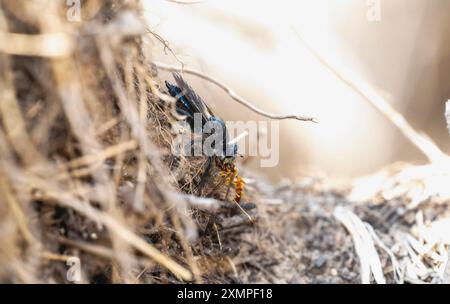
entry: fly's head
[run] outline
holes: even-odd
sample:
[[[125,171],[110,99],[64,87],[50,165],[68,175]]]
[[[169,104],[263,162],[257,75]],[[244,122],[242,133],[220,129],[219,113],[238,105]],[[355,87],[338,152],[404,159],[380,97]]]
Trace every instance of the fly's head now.
[[[222,163],[226,164],[230,164],[234,163],[237,155],[238,149],[238,145],[234,143],[228,143],[229,137],[228,131],[226,125],[221,119],[215,116],[210,117],[210,122],[214,124],[214,128],[215,132],[219,132],[222,136],[221,141],[221,149],[215,149],[215,154]]]

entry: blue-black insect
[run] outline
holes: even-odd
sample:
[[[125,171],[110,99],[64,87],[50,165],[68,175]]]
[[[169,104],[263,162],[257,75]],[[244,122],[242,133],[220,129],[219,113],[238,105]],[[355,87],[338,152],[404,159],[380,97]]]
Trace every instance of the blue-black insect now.
[[[212,112],[205,102],[195,92],[178,73],[172,73],[177,85],[173,85],[166,81],[165,83],[171,96],[176,98],[176,112],[185,116],[192,129],[194,129],[194,118],[196,113],[201,114],[202,122],[202,128],[207,122],[214,124],[215,129],[220,130],[223,137],[222,140],[222,151],[217,151],[215,156],[219,157],[221,161],[228,162],[233,162],[237,155],[237,150],[238,148],[236,144],[231,144],[228,142],[229,136],[226,126],[222,119],[212,114]],[[210,134],[202,134],[206,136]]]
[[[238,171],[234,164],[237,154],[238,145],[227,142],[229,138],[225,123],[219,117],[215,116],[205,102],[195,92],[178,73],[173,73],[176,84],[176,86],[166,81],[165,83],[169,93],[172,97],[176,98],[176,112],[186,117],[186,121],[190,124],[191,128],[194,129],[194,122],[195,114],[201,114],[202,123],[202,127],[209,122],[215,124],[215,128],[221,131],[223,137],[222,142],[222,150],[216,150],[215,155],[209,157],[207,167],[205,171],[204,176],[208,175],[211,167],[212,160],[213,158],[215,163],[221,170],[221,175],[226,177],[226,184],[233,183],[235,187],[235,201],[239,203],[244,189],[244,182],[238,174]],[[205,180],[203,177],[201,183]]]

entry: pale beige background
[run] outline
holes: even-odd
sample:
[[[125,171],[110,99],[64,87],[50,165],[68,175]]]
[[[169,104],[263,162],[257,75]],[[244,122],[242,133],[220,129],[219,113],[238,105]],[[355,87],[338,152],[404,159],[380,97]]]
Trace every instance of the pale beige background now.
[[[450,0],[381,0],[381,22],[369,22],[366,15],[369,8],[365,0],[266,1],[250,0],[212,0],[190,5],[182,5],[160,0],[151,0],[144,3],[151,30],[165,38],[170,44],[178,58],[190,66],[211,74],[227,83],[242,95],[264,109],[279,113],[295,112],[316,116],[322,121],[319,125],[297,122],[281,122],[281,159],[278,167],[267,172],[274,178],[298,176],[315,172],[338,178],[366,174],[394,161],[424,162],[424,158],[394,127],[314,60],[301,44],[292,29],[300,30],[312,44],[325,52],[327,57],[353,71],[379,90],[417,129],[425,131],[446,151],[450,151],[450,139],[447,133],[443,114],[445,101],[450,98]],[[189,78],[192,84],[222,117],[228,120],[258,119],[256,115],[236,104],[216,87],[194,78]],[[177,63],[170,53],[164,54],[162,46],[155,43],[159,51],[154,54],[159,61]]]

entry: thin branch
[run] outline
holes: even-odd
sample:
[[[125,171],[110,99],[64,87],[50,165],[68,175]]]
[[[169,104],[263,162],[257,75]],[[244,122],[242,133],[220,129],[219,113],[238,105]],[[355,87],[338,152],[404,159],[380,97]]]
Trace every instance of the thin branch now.
[[[102,162],[104,160],[125,152],[136,149],[138,145],[137,141],[133,139],[126,142],[123,142],[113,146],[108,147],[100,151],[96,151],[95,154],[88,154],[81,157],[75,159],[67,163],[67,167],[71,168],[75,168],[86,165],[98,162]]]
[[[6,135],[13,147],[22,159],[26,165],[32,165],[37,163],[44,162],[43,158],[32,141],[27,131],[27,125],[22,113],[14,84],[14,76],[12,68],[11,56],[5,54],[13,54],[18,55],[21,53],[16,53],[15,47],[19,50],[24,47],[23,41],[29,41],[29,35],[15,34],[9,33],[6,19],[2,11],[0,11],[0,91],[2,95],[0,106],[0,117],[2,120],[2,125],[6,132]],[[15,40],[18,35],[20,38],[20,43]]]
[[[167,51],[168,50],[179,64],[181,64],[181,69],[184,69],[185,64],[181,61],[170,46],[169,42],[160,35],[156,33],[149,29],[148,28],[148,33],[152,35],[162,44],[164,48],[164,52],[167,54],[166,50]]]
[[[29,243],[33,242],[34,238],[30,231],[28,224],[27,217],[24,211],[20,205],[16,198],[11,191],[10,187],[4,176],[1,176],[0,179],[0,191],[4,199],[12,214],[16,219],[19,230],[22,234],[25,240]],[[2,174],[3,175],[3,171]]]
[[[178,67],[171,65],[159,62],[153,61],[153,64],[158,68],[162,70],[170,71],[174,71],[191,74],[208,81],[216,85],[225,91],[232,99],[256,113],[271,119],[281,120],[288,119],[294,119],[302,121],[309,121],[317,123],[317,119],[312,117],[307,117],[299,115],[278,115],[274,114],[261,110],[245,99],[237,94],[229,87],[222,82],[215,78],[211,76],[196,70],[188,68]]]
[[[170,198],[173,202],[183,201],[187,202],[190,207],[201,209],[199,210],[215,211],[220,208],[222,202],[218,200],[211,198],[200,197],[192,195],[177,193],[178,192],[173,192],[169,194]]]
[[[65,57],[71,54],[74,48],[73,38],[68,35],[61,33],[51,33],[31,35],[6,32],[0,32],[0,51],[7,54],[16,55],[27,56],[54,57]]]
[[[348,230],[353,240],[356,252],[360,260],[361,266],[361,278],[363,284],[370,284],[371,273],[374,277],[375,281],[379,284],[385,284],[386,280],[384,276],[380,258],[375,248],[373,240],[365,225],[358,216],[351,211],[342,207],[336,207],[333,214],[336,219]]]

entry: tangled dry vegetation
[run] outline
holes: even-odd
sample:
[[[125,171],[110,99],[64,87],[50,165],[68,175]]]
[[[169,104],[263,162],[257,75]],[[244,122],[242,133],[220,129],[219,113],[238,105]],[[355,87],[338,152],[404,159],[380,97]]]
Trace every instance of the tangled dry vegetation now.
[[[233,197],[217,173],[201,188],[198,183],[206,161],[205,157],[175,157],[171,152],[171,143],[176,133],[172,126],[180,117],[174,112],[174,100],[165,93],[156,66],[152,64],[151,50],[142,43],[150,34],[141,18],[138,1],[113,0],[84,2],[83,12],[89,15],[85,23],[67,22],[65,8],[55,5],[56,1],[12,1],[2,1],[0,11],[0,282],[45,283],[67,283],[69,266],[79,260],[81,268],[81,282],[92,283],[116,282],[139,283],[206,282],[210,283],[253,282],[428,282],[448,281],[449,203],[448,183],[450,170],[441,161],[422,166],[399,165],[388,169],[345,189],[330,189],[323,181],[313,178],[294,183],[271,184],[262,177],[240,168],[247,182],[246,195],[241,206],[231,202]]]

